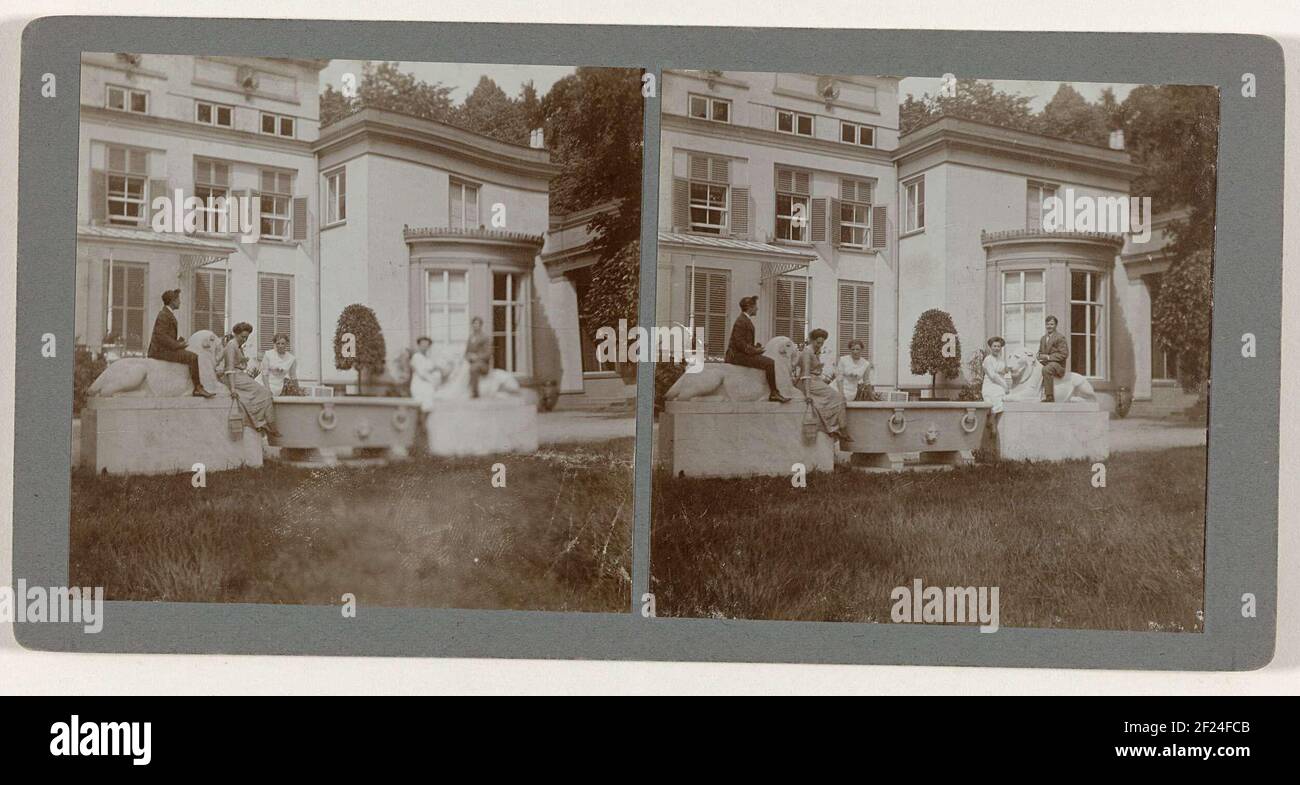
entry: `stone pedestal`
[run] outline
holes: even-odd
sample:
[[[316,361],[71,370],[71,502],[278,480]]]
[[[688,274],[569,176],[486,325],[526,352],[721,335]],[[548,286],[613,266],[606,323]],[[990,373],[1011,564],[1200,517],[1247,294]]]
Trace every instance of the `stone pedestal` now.
[[[808,472],[833,471],[835,455],[833,439],[819,431],[812,443],[803,439],[804,401],[793,401],[783,404],[765,401],[743,402],[670,401],[660,417],[657,465],[677,476],[700,477],[729,477],[791,475],[793,464],[802,463]]]
[[[472,456],[505,453],[528,453],[538,450],[538,430],[536,405],[521,397],[517,398],[450,400],[435,401],[433,410],[425,416],[429,453],[440,456]]]
[[[262,436],[246,425],[240,434],[232,434],[227,426],[232,404],[230,397],[207,399],[186,396],[165,398],[131,397],[89,398],[81,413],[80,444],[80,465],[114,474],[191,472],[194,464],[202,463],[208,472],[248,466],[260,467],[263,462]]]
[[[998,423],[997,440],[1000,457],[1005,460],[1053,461],[1075,459],[1103,460],[1109,456],[1109,414],[1093,402],[1066,403],[1004,402],[1004,410]]]

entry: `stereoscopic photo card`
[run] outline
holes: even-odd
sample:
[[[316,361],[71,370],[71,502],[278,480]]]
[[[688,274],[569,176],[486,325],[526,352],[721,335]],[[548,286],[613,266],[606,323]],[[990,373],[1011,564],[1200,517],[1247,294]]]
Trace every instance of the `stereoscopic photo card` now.
[[[38,19],[24,36],[19,227],[14,611],[20,642],[43,649],[1179,668],[1257,668],[1271,657],[1275,627],[1282,131],[1282,57],[1273,41],[1251,37],[83,18]]]

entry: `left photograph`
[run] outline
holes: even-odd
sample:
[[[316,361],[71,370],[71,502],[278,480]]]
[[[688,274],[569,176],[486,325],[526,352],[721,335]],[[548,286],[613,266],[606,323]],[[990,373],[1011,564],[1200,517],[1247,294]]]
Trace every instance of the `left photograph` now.
[[[103,587],[109,600],[621,612],[630,607],[636,369],[608,339],[636,327],[639,287],[643,118],[640,69],[108,53],[84,53],[81,63],[69,581]]]

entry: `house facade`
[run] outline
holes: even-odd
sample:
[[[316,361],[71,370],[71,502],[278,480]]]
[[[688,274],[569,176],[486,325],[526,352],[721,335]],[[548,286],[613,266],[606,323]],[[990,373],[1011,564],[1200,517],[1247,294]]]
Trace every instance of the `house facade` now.
[[[1123,149],[1104,148],[953,118],[942,118],[901,137],[898,131],[898,79],[732,72],[668,71],[663,81],[657,319],[661,324],[694,323],[712,355],[721,355],[742,295],[759,297],[758,340],[784,335],[802,342],[811,328],[828,331],[826,360],[845,353],[850,339],[864,339],[876,386],[928,396],[931,378],[911,373],[910,342],[917,319],[927,309],[940,308],[953,317],[965,361],[993,335],[1003,336],[1009,348],[1036,347],[1049,314],[1071,341],[1070,369],[1088,377],[1108,408],[1122,386],[1139,402],[1149,402],[1171,373],[1151,335],[1151,303],[1165,240],[1158,227],[1144,244],[1123,231],[1069,231],[1043,224],[1049,198],[1126,200],[1139,169]],[[954,388],[965,382],[958,378],[939,385]]]
[[[321,130],[319,119],[320,72],[328,61],[103,53],[82,56],[76,341],[111,357],[145,353],[163,291],[181,288],[180,329],[184,335],[203,328],[223,334],[239,321],[250,322],[259,355],[278,333],[288,334],[304,384],[343,386],[356,382],[356,373],[335,368],[333,342],[338,316],[354,302],[373,308],[383,331],[390,374],[404,351],[426,334],[440,350],[462,351],[472,318],[480,317],[493,339],[495,367],[509,370],[526,382],[554,382],[562,401],[578,405],[620,402],[635,392],[621,375],[601,365],[579,327],[578,297],[588,268],[598,260],[586,227],[593,211],[554,217],[549,212],[549,183],[559,171],[536,132],[533,147],[509,144],[450,125],[368,108]],[[183,205],[195,199],[193,221],[158,229],[154,200],[162,195]],[[212,210],[216,199],[230,200],[231,204]]]
[[[181,288],[180,330],[186,335],[203,328],[222,334],[240,320],[254,325],[258,350],[268,348],[274,333],[289,334],[304,379],[319,378],[317,271],[312,218],[316,213],[316,164],[312,148],[319,126],[318,76],[326,61],[89,53],[82,58],[77,239],[77,307],[75,329],[78,343],[119,355],[144,353],[164,290]],[[254,230],[247,239],[233,230],[234,209],[225,216],[204,210],[187,232],[182,224],[155,232],[152,205],[159,196],[173,200],[185,198],[242,200]]]

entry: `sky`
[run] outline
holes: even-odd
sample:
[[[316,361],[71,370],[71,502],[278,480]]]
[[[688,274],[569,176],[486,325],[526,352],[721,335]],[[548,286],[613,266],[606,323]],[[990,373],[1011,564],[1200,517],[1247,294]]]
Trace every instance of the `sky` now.
[[[457,88],[450,94],[454,104],[459,104],[464,100],[483,75],[489,76],[511,97],[517,97],[523,84],[531,78],[540,95],[545,95],[557,81],[576,70],[574,66],[559,66],[409,62],[403,61],[397,64],[400,71],[412,73],[419,79],[432,84],[439,82]],[[365,60],[332,60],[322,74],[321,91],[327,84],[341,90],[343,73],[354,72],[359,82]]]
[[[1058,81],[1033,81],[999,80],[981,80],[990,81],[996,89],[1002,92],[1027,96],[1031,97],[1030,108],[1032,112],[1039,112],[1054,95],[1062,82]],[[1069,82],[1088,102],[1096,102],[1106,87],[1112,88],[1118,101],[1123,101],[1137,85],[1128,84],[1080,82]],[[909,93],[919,100],[923,94],[928,93],[933,96],[939,91],[942,78],[906,77],[900,81],[900,103]]]

